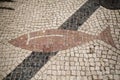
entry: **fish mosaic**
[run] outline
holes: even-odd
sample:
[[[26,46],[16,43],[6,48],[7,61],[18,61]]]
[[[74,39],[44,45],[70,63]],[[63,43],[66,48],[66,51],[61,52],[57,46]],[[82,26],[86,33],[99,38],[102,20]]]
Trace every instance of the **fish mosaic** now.
[[[110,27],[108,27],[105,29],[99,34],[97,36],[88,34],[80,31],[67,30],[57,29],[50,29],[42,31],[30,32],[32,33],[25,34],[17,38],[11,40],[8,42],[15,46],[24,49],[32,51],[41,52],[54,52],[64,50],[80,45],[87,43],[94,40],[101,40],[110,45],[113,47],[116,47],[112,38],[111,33]]]

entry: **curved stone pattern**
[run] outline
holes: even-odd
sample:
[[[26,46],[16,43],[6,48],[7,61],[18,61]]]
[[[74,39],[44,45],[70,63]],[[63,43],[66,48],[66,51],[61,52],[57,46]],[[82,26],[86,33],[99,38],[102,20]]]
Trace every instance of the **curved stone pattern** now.
[[[120,80],[120,10],[118,9],[114,9],[108,8],[99,3],[99,0],[29,0],[31,1],[25,0],[14,0],[14,2],[0,2],[0,7],[9,7],[14,9],[15,10],[1,9],[0,10],[0,80],[55,80]],[[87,43],[82,44],[78,44],[73,47],[67,48],[66,49],[55,52],[49,52],[48,53],[46,48],[45,50],[46,52],[32,52],[28,50],[23,49],[14,46],[9,43],[10,40],[15,39],[22,35],[29,33],[33,33],[38,31],[55,30],[52,32],[56,32],[54,31],[60,29],[63,31],[69,31],[73,30],[78,33],[81,32],[81,36],[85,37],[85,34],[94,36],[94,40],[90,40],[91,38],[92,37],[88,37],[82,41],[87,41]],[[67,43],[72,43],[71,41],[73,37],[70,37],[69,42]],[[79,36],[75,35],[78,39],[80,39]],[[19,42],[15,44],[19,44],[22,42]],[[36,38],[33,34],[32,37]],[[56,50],[58,47],[60,46],[56,46]],[[12,1],[10,0],[5,0],[8,1]],[[105,1],[103,0],[102,4]],[[26,44],[29,44],[29,40],[28,43]],[[95,37],[98,36],[100,37]]]
[[[118,50],[113,51],[109,48],[103,43],[103,47],[99,42],[100,41],[97,41],[93,42],[89,43],[91,44],[87,44],[81,47],[80,46],[70,49],[66,51],[63,51],[59,52],[59,55],[55,56],[54,60],[50,60],[50,62],[45,69],[42,70],[42,72],[38,72],[32,80],[38,80],[42,79],[46,80],[50,79],[51,80],[62,80],[60,79],[67,80],[82,80],[80,79],[87,80],[119,80],[120,68],[119,59],[118,54],[119,56],[119,52],[120,51],[116,52]]]

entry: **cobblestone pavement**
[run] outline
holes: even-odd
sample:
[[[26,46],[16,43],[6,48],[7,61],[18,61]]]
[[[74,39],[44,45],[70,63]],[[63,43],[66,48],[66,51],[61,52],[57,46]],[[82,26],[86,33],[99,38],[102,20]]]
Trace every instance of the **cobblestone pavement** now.
[[[96,0],[28,0],[13,0],[15,1],[7,0],[1,0],[0,3],[0,60],[0,80],[120,80],[120,11],[117,5],[117,9],[107,6],[103,6],[103,1],[101,6],[100,2]],[[37,42],[37,38],[40,39],[45,38],[41,41],[44,42],[46,39],[48,42],[44,43],[47,45],[47,49],[45,45],[45,50],[50,52],[46,52],[44,50],[40,52],[36,50],[37,47],[31,47],[38,44],[40,46],[41,42]],[[81,34],[73,40],[72,38],[75,36],[69,38],[65,38],[61,39],[59,36],[64,33],[58,31],[66,31],[66,37],[72,36],[76,32]],[[21,47],[25,41],[30,39],[28,37],[33,38],[33,41],[28,41],[31,45],[30,50],[26,50],[29,46],[28,45],[26,49]],[[9,41],[20,38],[18,37],[25,34],[28,34],[27,37],[23,37],[24,41],[20,43],[21,39],[13,45]],[[57,51],[52,51],[52,49],[49,50],[50,44],[55,45]],[[51,31],[50,34],[43,34],[43,33],[49,29]],[[35,33],[32,37],[28,35],[37,32],[41,33],[42,30],[42,35]],[[66,46],[61,48],[61,44],[63,44],[63,41]],[[86,38],[86,34],[89,35],[94,36],[94,38],[87,36]],[[56,37],[60,40],[54,41]],[[47,38],[44,36],[50,36]],[[47,40],[52,40],[52,42]],[[54,32],[57,30],[58,32]],[[65,42],[63,40],[66,39]],[[36,38],[36,43],[35,41]]]

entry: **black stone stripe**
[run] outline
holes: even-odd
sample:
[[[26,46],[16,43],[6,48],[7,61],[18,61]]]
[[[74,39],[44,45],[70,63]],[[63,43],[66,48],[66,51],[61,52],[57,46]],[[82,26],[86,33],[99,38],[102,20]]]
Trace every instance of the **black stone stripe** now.
[[[109,9],[115,10],[119,10],[120,8],[120,0],[98,0],[100,1],[100,5],[101,5],[106,8]]]
[[[49,59],[49,58],[53,56],[58,52],[48,53],[36,52],[32,52],[30,56],[29,56],[25,59],[24,59],[22,63],[17,66],[11,73],[7,75],[8,76],[3,79],[4,80],[28,80],[32,78],[40,69]]]
[[[14,8],[8,7],[0,7],[0,9],[11,10],[16,10]],[[14,2],[16,1],[10,0],[0,0],[0,3],[7,2]]]
[[[20,64],[9,74],[2,80],[29,80],[39,71],[42,66],[44,66],[44,64],[46,64],[50,57],[54,56],[58,53],[56,52],[53,53],[49,52],[51,53],[37,52],[32,52],[30,56],[28,57]],[[99,6],[98,3],[93,0],[90,0],[88,1],[81,7],[70,17],[69,18],[69,19],[62,24],[59,28],[60,29],[76,30],[93,14],[93,11],[94,13],[96,9],[100,7]]]
[[[10,0],[0,0],[0,2],[14,2],[16,1]]]
[[[11,10],[16,10],[14,8],[6,7],[0,7],[0,9],[4,9]]]
[[[90,0],[88,1],[83,5],[70,17],[58,28],[63,29],[72,30],[76,30],[89,18],[96,10],[97,9],[100,7],[99,2],[100,1],[94,0]]]

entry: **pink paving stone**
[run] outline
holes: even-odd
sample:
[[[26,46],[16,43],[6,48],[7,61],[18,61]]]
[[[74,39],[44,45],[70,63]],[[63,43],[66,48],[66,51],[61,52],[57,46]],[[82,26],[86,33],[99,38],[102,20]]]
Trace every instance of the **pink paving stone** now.
[[[114,47],[115,47],[115,45],[112,38],[110,31],[110,27],[108,27],[97,36],[96,36],[88,34],[78,31],[65,30],[55,29],[49,29],[44,31],[40,31],[32,32],[28,34],[23,35],[17,38],[10,41],[8,42],[10,43],[17,47],[21,47],[20,48],[32,51],[45,52],[54,52],[67,49],[74,47],[78,45],[81,45],[89,42],[90,41],[97,39],[101,40]]]

